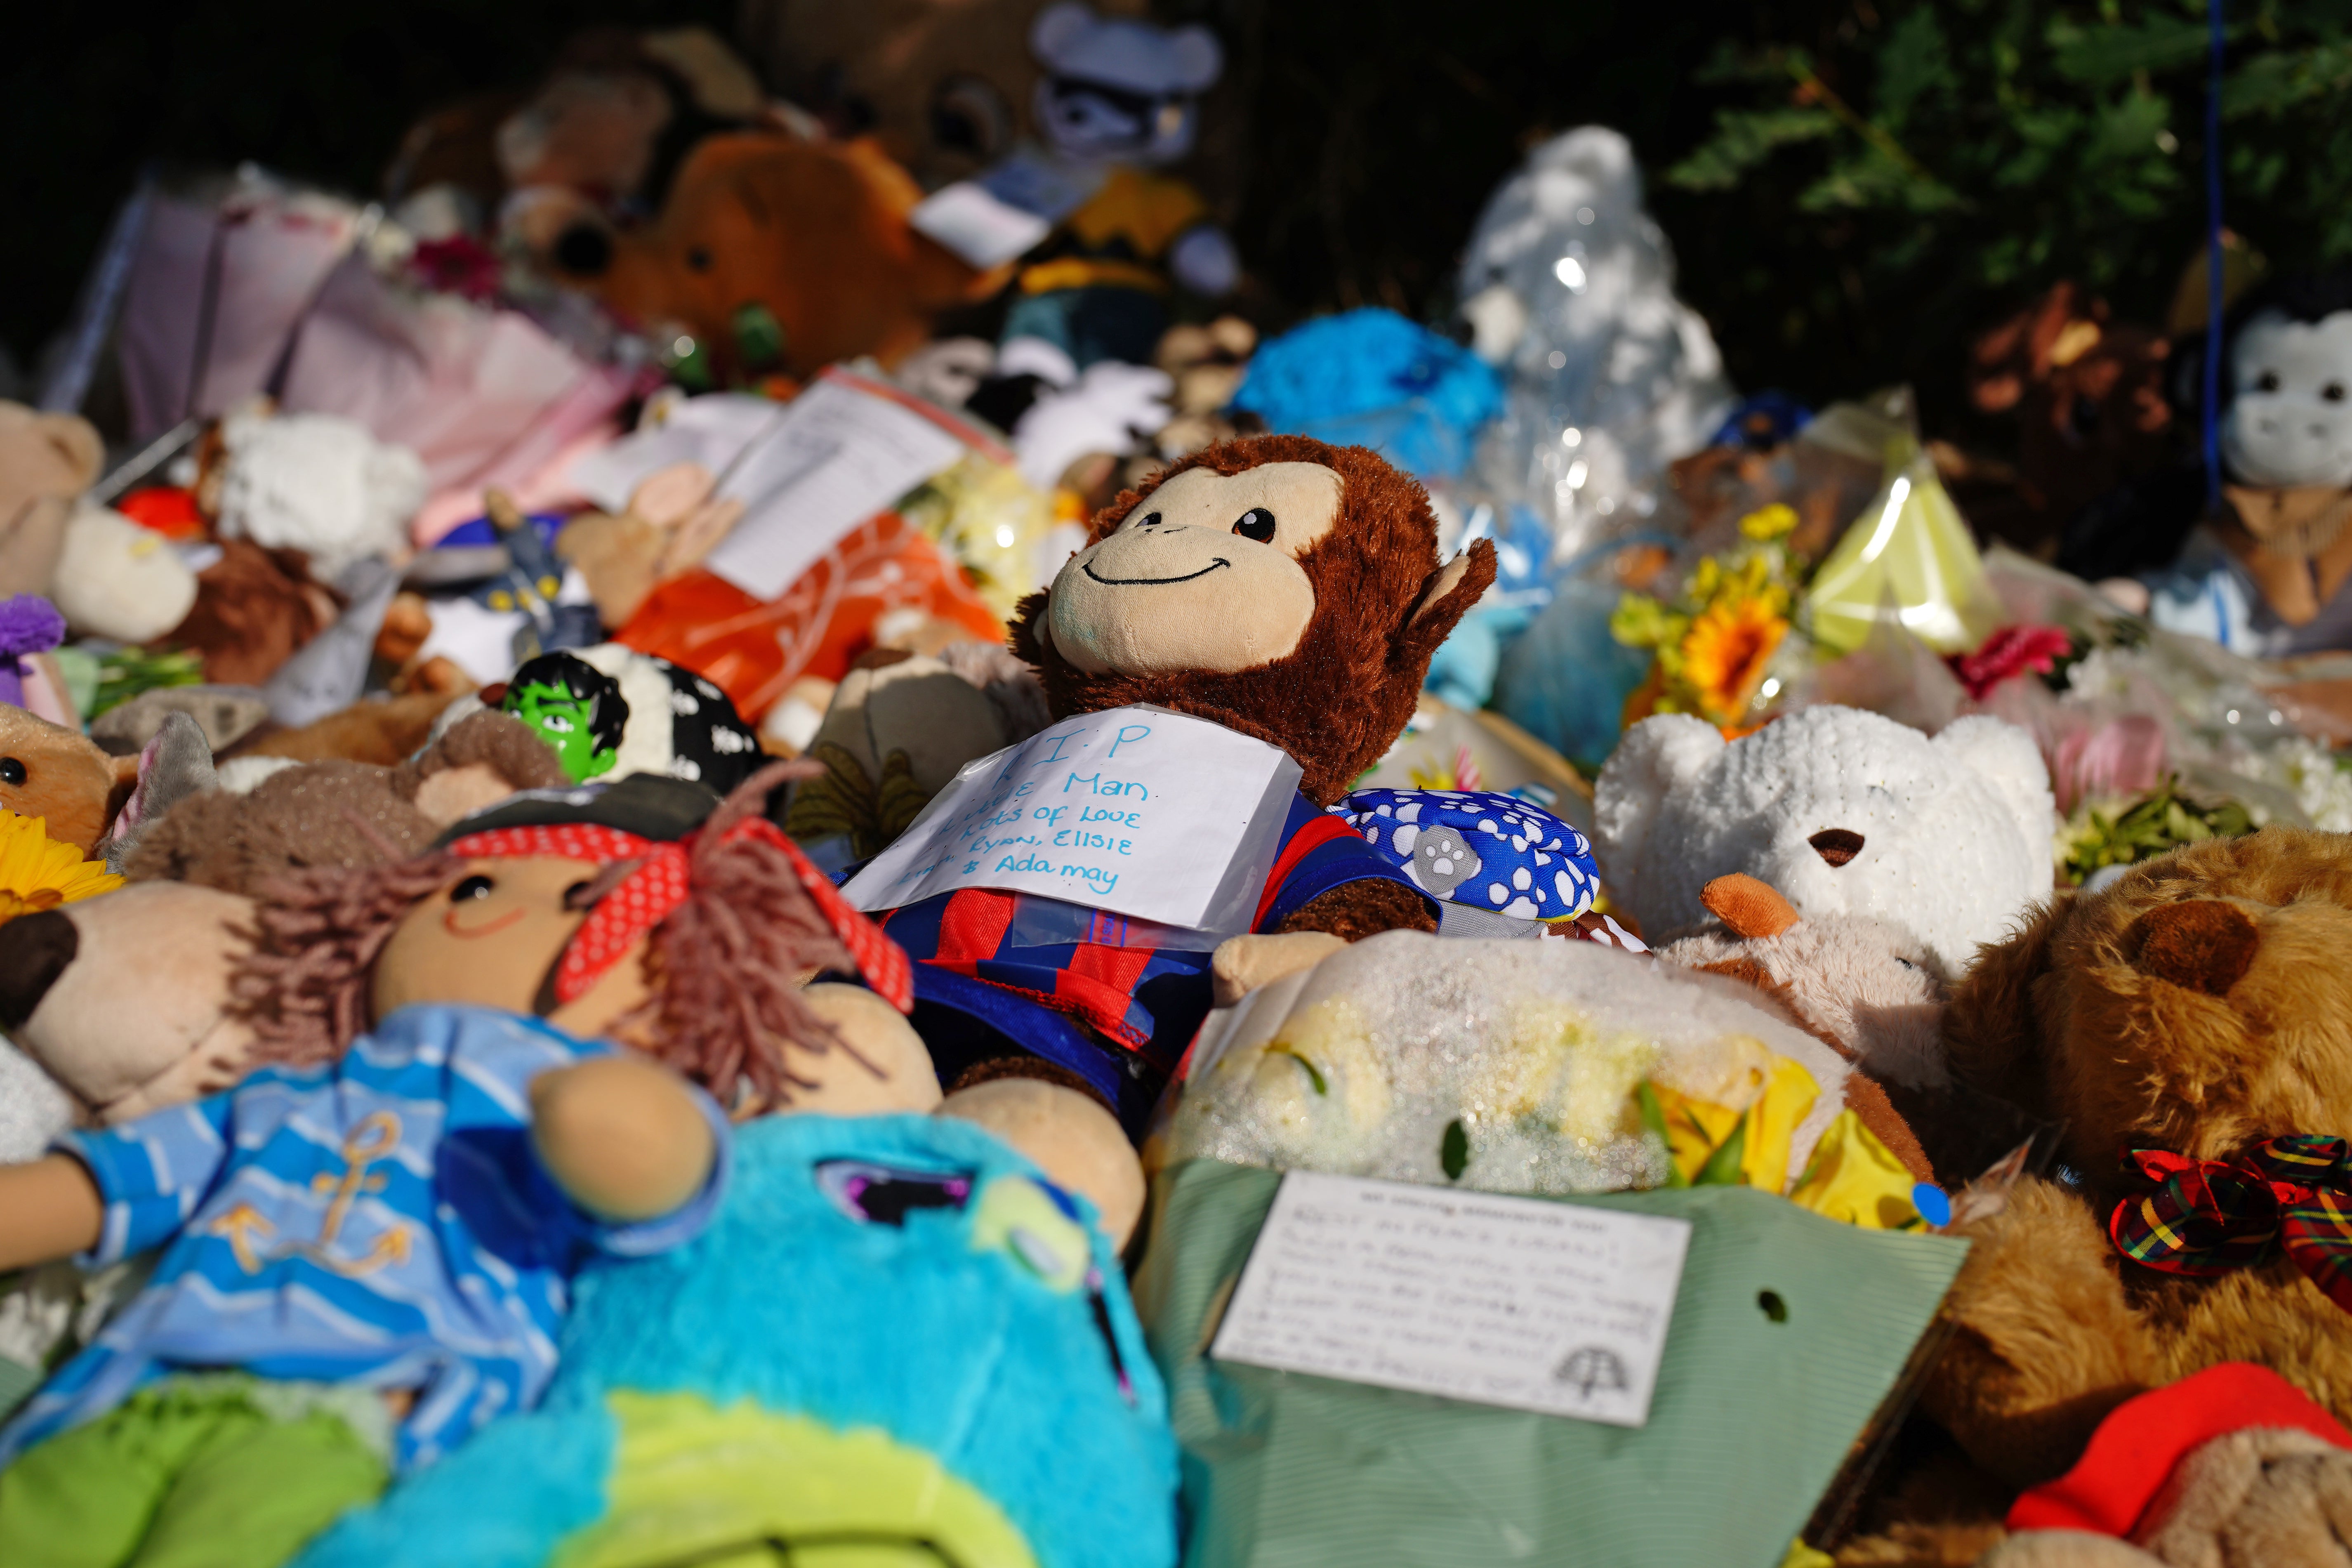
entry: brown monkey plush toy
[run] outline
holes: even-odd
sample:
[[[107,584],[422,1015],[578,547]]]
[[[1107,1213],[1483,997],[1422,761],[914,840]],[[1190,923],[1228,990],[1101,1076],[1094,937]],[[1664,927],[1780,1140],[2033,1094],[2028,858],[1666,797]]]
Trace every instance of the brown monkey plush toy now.
[[[1053,719],[1148,704],[1214,722],[1284,750],[1303,772],[1250,931],[1219,947],[1217,933],[1166,928],[1024,893],[965,888],[878,915],[915,962],[916,1021],[946,1084],[975,1071],[1041,1071],[1034,1058],[1102,1097],[1136,1132],[1211,1005],[1213,953],[1219,984],[1311,962],[1334,944],[1399,928],[1435,931],[1436,908],[1341,819],[1324,811],[1392,744],[1408,721],[1433,652],[1495,579],[1494,548],[1486,542],[1441,564],[1434,516],[1422,486],[1368,450],[1276,435],[1210,446],[1105,509],[1048,590],[1024,600],[1012,632],[1013,651],[1037,668]]]

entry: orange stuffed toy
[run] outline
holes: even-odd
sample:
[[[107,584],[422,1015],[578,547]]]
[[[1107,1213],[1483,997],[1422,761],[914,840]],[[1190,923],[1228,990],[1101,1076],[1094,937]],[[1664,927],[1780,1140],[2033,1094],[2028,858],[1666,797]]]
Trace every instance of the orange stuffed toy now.
[[[551,261],[619,312],[649,328],[673,329],[709,353],[709,373],[726,381],[770,370],[803,379],[829,363],[868,353],[889,364],[928,340],[937,312],[992,293],[1004,273],[978,271],[910,227],[907,220],[921,194],[910,176],[869,140],[814,143],[771,133],[714,134],[698,145],[678,171],[658,221],[640,230],[614,232],[583,214],[554,242]],[[755,345],[751,330],[737,331],[747,313],[772,340]]]

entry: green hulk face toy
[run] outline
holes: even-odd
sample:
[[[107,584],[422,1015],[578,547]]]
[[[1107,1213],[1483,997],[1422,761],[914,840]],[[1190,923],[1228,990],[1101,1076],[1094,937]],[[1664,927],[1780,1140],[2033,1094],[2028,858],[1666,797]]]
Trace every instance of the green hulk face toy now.
[[[554,652],[535,657],[517,669],[499,705],[503,710],[533,726],[555,752],[571,780],[582,784],[612,770],[630,710],[615,681],[581,659],[567,653]]]

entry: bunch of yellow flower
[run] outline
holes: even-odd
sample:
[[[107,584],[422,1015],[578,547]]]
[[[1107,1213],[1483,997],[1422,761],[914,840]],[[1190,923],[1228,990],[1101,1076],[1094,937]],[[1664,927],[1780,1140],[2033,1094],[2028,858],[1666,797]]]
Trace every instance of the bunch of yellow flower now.
[[[1744,543],[1727,556],[1702,556],[1673,605],[1643,595],[1626,594],[1611,618],[1611,633],[1621,645],[1654,649],[1650,676],[1627,702],[1626,724],[1654,712],[1690,712],[1733,734],[1746,731],[1754,710],[1770,696],[1763,689],[1769,665],[1790,630],[1790,613],[1799,581],[1784,541],[1799,521],[1793,509],[1777,502],[1740,520]]]
[[[85,860],[76,846],[48,837],[45,820],[0,809],[0,922],[122,887],[125,879],[109,872],[102,861]]]

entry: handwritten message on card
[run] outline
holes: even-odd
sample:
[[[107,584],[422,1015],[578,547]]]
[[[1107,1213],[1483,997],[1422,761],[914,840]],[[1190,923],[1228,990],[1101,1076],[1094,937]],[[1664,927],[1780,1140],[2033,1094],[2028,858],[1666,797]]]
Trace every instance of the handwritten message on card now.
[[[1284,1180],[1210,1351],[1213,1358],[1626,1426],[1645,1424],[1689,1238],[1688,1222],[1571,1205],[1293,1171]]]
[[[1071,718],[1023,743],[966,765],[899,838],[843,888],[850,903],[865,911],[900,907],[960,888],[988,888],[1028,892],[1172,925],[1213,931],[1245,931],[1276,849],[1300,769],[1282,751],[1212,722],[1150,707],[1131,707]]]

